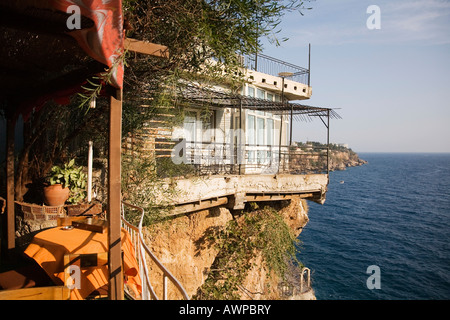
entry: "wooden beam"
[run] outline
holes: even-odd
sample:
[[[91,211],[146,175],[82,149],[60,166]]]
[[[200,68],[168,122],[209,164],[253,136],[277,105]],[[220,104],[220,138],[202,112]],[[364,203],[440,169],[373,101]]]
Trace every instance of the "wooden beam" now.
[[[169,215],[170,216],[188,213],[207,209],[227,204],[228,202],[228,198],[226,197],[220,197],[222,198],[203,200],[198,202],[192,203],[181,204],[176,206],[171,212]]]
[[[15,196],[14,177],[14,161],[15,139],[15,120],[9,119],[7,121],[7,135],[6,158],[7,163],[6,166],[6,182],[7,192],[6,196],[7,208],[7,240],[7,247],[8,251],[15,248],[15,207],[14,200]]]
[[[130,51],[150,55],[165,58],[169,58],[169,52],[167,46],[165,46],[153,43],[143,41],[130,38],[124,38],[124,49]]]
[[[123,276],[121,250],[121,142],[122,120],[122,101],[110,96],[109,135],[109,147],[108,170],[108,243],[109,261],[108,266],[110,275],[109,284],[109,290],[108,295],[111,300],[124,300]],[[121,91],[115,96],[122,97]]]

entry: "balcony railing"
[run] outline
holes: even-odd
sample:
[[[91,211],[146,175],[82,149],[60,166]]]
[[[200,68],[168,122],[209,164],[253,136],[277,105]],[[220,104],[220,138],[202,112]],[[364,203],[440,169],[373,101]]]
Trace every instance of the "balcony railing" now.
[[[168,282],[172,283],[172,287],[174,290],[174,295],[182,299],[189,300],[189,296],[182,285],[162,263],[158,259],[149,248],[145,242],[142,230],[143,219],[145,214],[143,208],[124,202],[122,202],[122,225],[130,234],[133,244],[137,261],[139,265],[142,289],[141,300],[159,300],[161,297],[163,300],[174,299],[168,296]],[[162,273],[163,277],[159,279],[161,283],[155,284],[158,288],[162,287],[162,293],[158,296],[155,289],[150,281],[149,264],[153,264],[154,268]],[[132,217],[139,218],[139,225],[135,226],[126,219],[126,215]]]
[[[301,83],[305,84],[310,85],[310,70],[275,58],[262,54],[258,54],[254,56],[247,56],[243,57],[243,64],[245,68],[267,74],[274,76],[278,76],[282,72],[288,72],[292,73],[292,76],[287,77],[287,79]]]
[[[187,141],[184,149],[181,154],[172,154],[172,157],[179,157],[175,160],[178,164],[182,162],[191,166],[196,174],[201,175],[228,174],[309,174],[320,173],[327,174],[329,170],[328,156],[329,152],[328,148],[317,149],[309,151],[304,151],[299,148],[284,145],[280,146],[272,145],[242,144],[242,148],[225,143]]]

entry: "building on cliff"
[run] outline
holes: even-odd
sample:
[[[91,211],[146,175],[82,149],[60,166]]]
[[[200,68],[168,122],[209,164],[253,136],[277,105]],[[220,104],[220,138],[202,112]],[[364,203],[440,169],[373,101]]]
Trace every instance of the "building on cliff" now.
[[[133,142],[138,137],[140,147],[146,155],[157,159],[170,158],[174,164],[184,164],[192,168],[196,178],[185,177],[175,180],[176,198],[172,200],[175,206],[174,213],[185,213],[220,206],[226,206],[234,210],[242,210],[247,201],[273,201],[290,199],[294,195],[321,203],[325,202],[325,195],[327,190],[329,166],[328,160],[329,152],[328,148],[314,154],[304,152],[293,143],[292,130],[293,122],[318,118],[323,122],[329,142],[329,124],[331,118],[340,118],[338,114],[330,108],[315,107],[297,103],[311,98],[310,70],[259,53],[255,58],[242,57],[244,75],[245,81],[240,89],[233,91],[223,84],[205,86],[201,83],[188,84],[177,97],[185,102],[184,120],[182,124],[174,127],[168,125],[163,113],[150,121],[142,132],[128,141],[125,152],[134,151]]]

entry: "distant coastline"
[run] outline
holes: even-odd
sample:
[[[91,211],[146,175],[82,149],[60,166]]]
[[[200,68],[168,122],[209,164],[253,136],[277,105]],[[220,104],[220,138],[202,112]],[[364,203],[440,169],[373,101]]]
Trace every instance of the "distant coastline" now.
[[[367,161],[360,158],[359,155],[346,145],[344,144],[335,144],[331,143],[329,146],[330,150],[330,156],[329,163],[330,171],[344,170],[349,167],[354,167],[363,165],[368,163]],[[317,142],[313,142],[309,141],[305,143],[297,142],[297,146],[304,151],[312,153],[318,152],[327,148],[328,145]]]

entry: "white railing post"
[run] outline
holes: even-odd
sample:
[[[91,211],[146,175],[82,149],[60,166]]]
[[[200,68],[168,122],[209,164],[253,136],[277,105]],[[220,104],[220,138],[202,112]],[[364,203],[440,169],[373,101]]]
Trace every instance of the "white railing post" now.
[[[168,279],[166,275],[167,274],[164,274],[163,279],[163,300],[167,300],[167,295]]]

